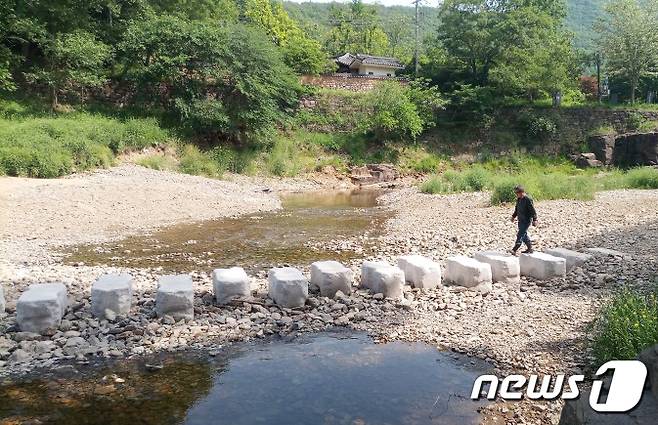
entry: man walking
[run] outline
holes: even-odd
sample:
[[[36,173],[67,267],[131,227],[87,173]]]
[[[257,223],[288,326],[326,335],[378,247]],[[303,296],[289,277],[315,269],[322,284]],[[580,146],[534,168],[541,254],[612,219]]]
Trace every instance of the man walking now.
[[[516,186],[514,189],[517,199],[515,209],[511,219],[512,223],[518,218],[518,230],[515,243],[511,252],[515,255],[523,242],[528,247],[523,253],[533,253],[532,242],[529,237],[527,232],[531,224],[536,227],[537,223],[537,216],[532,199],[526,194],[524,188],[521,186]]]

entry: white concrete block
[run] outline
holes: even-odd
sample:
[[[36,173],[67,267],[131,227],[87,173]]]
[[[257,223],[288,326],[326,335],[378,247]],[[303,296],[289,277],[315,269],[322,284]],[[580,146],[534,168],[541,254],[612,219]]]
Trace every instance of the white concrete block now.
[[[370,289],[372,281],[371,277],[371,273],[378,268],[385,267],[390,267],[391,265],[384,261],[363,261],[361,268],[361,276],[360,283],[361,287],[365,288]]]
[[[378,266],[369,271],[369,288],[374,293],[382,293],[386,298],[401,299],[403,296],[403,288],[405,281],[405,277],[404,273],[400,268],[389,265],[384,266]]]
[[[566,276],[566,260],[563,258],[557,257],[541,252],[536,252],[531,254],[521,254],[519,258],[522,275],[532,277],[536,279],[542,280]]]
[[[225,304],[235,298],[245,298],[251,296],[251,280],[242,267],[232,267],[231,268],[215,269],[212,274],[213,287],[216,299],[218,304]]]
[[[597,247],[593,247],[595,248],[589,248],[585,249],[586,252],[595,256],[612,256],[623,257],[628,255],[622,252],[610,249]]]
[[[268,273],[269,296],[277,304],[283,307],[290,308],[300,307],[304,305],[308,297],[308,281],[304,275],[298,269],[290,267],[270,269]]]
[[[194,292],[192,278],[188,275],[166,275],[160,277],[156,294],[156,312],[159,317],[167,315],[172,316],[175,320],[186,319],[194,319]]]
[[[469,289],[485,293],[492,291],[492,271],[490,265],[465,256],[457,256],[449,257],[446,262],[445,280],[453,284],[465,287]]]
[[[91,290],[91,309],[93,315],[102,319],[106,319],[106,310],[110,310],[116,316],[125,316],[129,314],[131,307],[133,290],[132,287],[132,277],[128,274],[107,274],[98,278],[93,284]]]
[[[520,266],[518,257],[495,251],[481,251],[474,254],[476,260],[490,265],[492,273],[492,280],[495,282],[501,282],[513,284],[520,282]]]
[[[398,267],[403,270],[406,281],[410,283],[413,287],[424,289],[434,288],[441,285],[441,268],[439,264],[428,258],[418,255],[407,255],[398,258]]]
[[[46,284],[36,284],[32,285],[20,296],[16,306],[17,316],[17,322],[20,329],[27,332],[42,333],[49,329],[56,329],[59,325],[66,309],[68,306],[67,288],[61,283],[48,283]]]
[[[548,254],[557,257],[566,259],[566,268],[567,272],[568,272],[577,267],[582,267],[585,263],[587,261],[591,259],[592,255],[571,250],[563,248],[551,248],[544,251]]]
[[[354,274],[351,269],[348,268],[336,261],[319,261],[311,264],[311,284],[318,287],[322,296],[333,298],[338,290],[347,295],[351,293]]]

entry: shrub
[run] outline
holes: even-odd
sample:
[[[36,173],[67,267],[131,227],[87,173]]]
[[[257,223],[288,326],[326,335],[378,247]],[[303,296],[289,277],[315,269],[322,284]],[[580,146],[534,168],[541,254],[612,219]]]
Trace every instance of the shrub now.
[[[610,360],[616,359],[621,360],[634,358],[645,348],[654,344],[658,343],[658,300],[656,292],[646,295],[641,294],[628,288],[624,288],[614,295],[610,301],[603,306],[600,316],[593,325],[593,353],[598,366]]]
[[[188,144],[183,146],[181,150],[179,165],[179,170],[184,173],[194,175],[204,175],[210,177],[217,177],[221,175],[221,171],[217,163],[208,155],[200,151],[196,146]]]
[[[476,191],[480,191],[484,190],[487,186],[490,180],[489,175],[483,168],[479,167],[473,167],[464,173],[464,179],[465,187],[469,190]]]
[[[432,155],[428,155],[419,160],[412,163],[411,168],[415,171],[421,173],[429,173],[438,171],[438,170],[441,165],[440,159]]]
[[[424,123],[419,114],[415,104],[410,99],[409,89],[394,81],[386,81],[379,84],[364,97],[365,107],[372,107],[372,113],[364,119],[362,125],[364,130],[383,140],[414,140],[422,132]]]
[[[440,176],[432,176],[431,178],[422,183],[420,187],[420,191],[424,193],[431,194],[444,193],[449,191],[446,186],[443,180]]]
[[[174,159],[168,156],[163,155],[153,154],[154,155],[149,155],[142,158],[137,161],[137,164],[145,167],[160,171],[165,170],[175,170],[176,166]]]
[[[636,131],[640,130],[647,121],[645,117],[641,114],[637,112],[629,112],[626,118],[625,123],[625,131]]]
[[[516,198],[514,191],[515,186],[518,184],[516,179],[510,178],[505,178],[496,182],[494,185],[491,196],[491,204],[496,205],[498,204],[514,202]]]
[[[654,168],[636,168],[627,172],[625,179],[626,187],[630,188],[645,189],[658,189],[658,169]]]

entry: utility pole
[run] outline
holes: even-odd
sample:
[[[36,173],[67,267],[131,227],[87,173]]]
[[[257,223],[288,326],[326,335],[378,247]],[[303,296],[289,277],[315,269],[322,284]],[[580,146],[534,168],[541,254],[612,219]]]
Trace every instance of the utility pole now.
[[[414,57],[414,69],[415,75],[417,78],[419,71],[419,7],[421,0],[414,0],[413,2],[415,5],[415,34]]]
[[[599,103],[603,102],[602,101],[601,84],[601,56],[600,52],[596,52],[595,56],[595,60],[597,76],[597,98]]]

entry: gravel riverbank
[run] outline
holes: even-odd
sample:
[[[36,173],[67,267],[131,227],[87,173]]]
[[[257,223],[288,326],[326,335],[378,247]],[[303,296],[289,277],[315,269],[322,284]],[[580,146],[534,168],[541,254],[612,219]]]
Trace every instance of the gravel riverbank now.
[[[115,169],[64,179],[16,183],[13,178],[0,180],[7,202],[3,202],[2,248],[6,254],[4,284],[8,307],[0,338],[0,376],[28,371],[36,364],[54,368],[62,358],[84,360],[89,356],[135,356],[154,351],[216,346],[270,335],[317,331],[337,325],[368,331],[377,339],[420,341],[492,361],[500,373],[572,373],[586,370],[589,360],[586,350],[587,328],[601,302],[615,288],[625,283],[648,288],[658,272],[658,191],[617,191],[600,193],[593,202],[551,201],[537,203],[541,226],[531,230],[539,249],[558,246],[576,249],[599,246],[624,252],[620,257],[598,257],[561,279],[538,282],[523,277],[519,284],[494,284],[493,292],[485,296],[448,287],[422,292],[406,288],[404,301],[389,301],[355,288],[353,295],[331,300],[313,295],[303,309],[280,309],[267,298],[265,274],[256,275],[257,290],[253,300],[222,308],[213,304],[210,270],[200,270],[192,274],[196,286],[195,319],[187,323],[154,317],[154,290],[159,271],[63,265],[49,255],[49,247],[64,243],[83,242],[135,232],[181,220],[198,220],[278,208],[278,198],[253,181],[225,182],[123,166]],[[488,207],[488,194],[424,195],[412,188],[390,191],[380,201],[397,214],[387,222],[387,232],[377,240],[379,258],[394,261],[398,255],[417,252],[443,262],[448,255],[469,254],[481,249],[508,249],[514,237],[510,207]],[[59,280],[68,285],[72,306],[59,329],[46,337],[17,331],[15,327],[15,300],[30,283]],[[89,286],[100,273],[128,270],[135,278],[135,304],[131,316],[111,322],[95,320],[90,313]],[[494,403],[484,414],[491,423],[557,423],[560,403]],[[340,250],[363,242],[358,239],[328,243]],[[358,276],[360,260],[350,264]],[[103,198],[102,193],[114,193],[115,200]],[[154,218],[147,227],[143,217]]]

